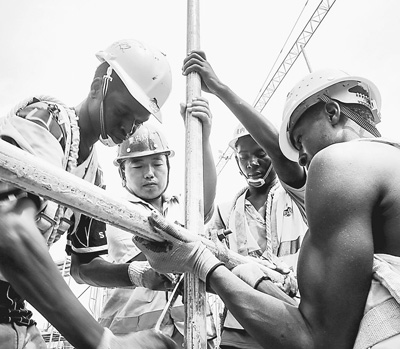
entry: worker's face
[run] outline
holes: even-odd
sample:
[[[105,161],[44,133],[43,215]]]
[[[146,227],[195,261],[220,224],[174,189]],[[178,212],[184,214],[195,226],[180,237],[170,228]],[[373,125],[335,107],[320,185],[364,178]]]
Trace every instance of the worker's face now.
[[[259,179],[264,177],[271,163],[271,159],[263,149],[256,143],[252,137],[248,136],[243,137],[239,138],[236,144],[236,153],[238,161],[239,166],[242,172],[247,178],[255,180]]]
[[[312,159],[319,151],[334,143],[335,143],[334,138],[333,128],[326,113],[324,111],[324,105],[317,105],[305,111],[293,128],[290,136],[292,143],[299,153],[298,163],[303,166],[309,167]]]
[[[115,144],[121,144],[128,136],[134,132],[135,127],[141,124],[149,119],[151,114],[138,102],[132,96],[122,84],[120,84],[113,88],[109,88],[105,99],[103,103],[107,134],[111,137]]]
[[[165,191],[168,181],[168,175],[167,156],[164,154],[156,154],[137,158],[127,159],[124,164],[125,168],[126,188],[137,196],[144,200],[151,200],[159,197]]]

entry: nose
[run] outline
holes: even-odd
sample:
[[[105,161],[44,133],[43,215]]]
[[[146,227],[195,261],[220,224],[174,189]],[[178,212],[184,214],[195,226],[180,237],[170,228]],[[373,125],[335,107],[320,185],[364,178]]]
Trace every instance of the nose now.
[[[259,166],[259,163],[257,157],[253,156],[249,159],[249,160],[247,164],[247,168],[250,168],[255,166]]]
[[[124,126],[122,129],[125,135],[125,139],[129,138],[131,136],[142,126],[142,122],[135,120],[132,125],[129,132],[126,132]]]
[[[146,171],[144,175],[145,179],[150,179],[154,178],[154,170],[152,166],[150,164],[146,169]]]

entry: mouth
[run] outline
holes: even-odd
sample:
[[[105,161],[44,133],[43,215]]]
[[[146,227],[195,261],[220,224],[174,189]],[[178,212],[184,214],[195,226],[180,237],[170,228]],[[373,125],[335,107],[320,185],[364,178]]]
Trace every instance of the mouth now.
[[[142,186],[147,187],[157,186],[157,183],[155,182],[147,182]]]
[[[258,171],[257,172],[249,173],[248,176],[249,178],[254,179],[258,179],[258,178],[262,177],[262,173]]]

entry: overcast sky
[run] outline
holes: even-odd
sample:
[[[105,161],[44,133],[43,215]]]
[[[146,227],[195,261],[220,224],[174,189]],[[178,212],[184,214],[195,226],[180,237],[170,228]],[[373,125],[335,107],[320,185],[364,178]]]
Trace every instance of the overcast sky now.
[[[94,71],[98,63],[94,54],[120,38],[136,38],[159,48],[168,55],[173,75],[173,91],[163,109],[164,121],[163,128],[176,155],[172,162],[171,188],[175,191],[182,191],[184,178],[184,127],[179,112],[179,103],[185,101],[185,77],[181,75],[181,65],[186,52],[186,0],[112,0],[68,0],[14,0],[1,2],[0,41],[1,54],[0,59],[0,112],[3,114],[20,101],[33,94],[49,94],[74,107],[87,96]],[[276,61],[280,62],[284,55],[279,56],[289,34],[293,30],[285,49],[289,49],[320,1],[290,0],[271,1],[267,0],[202,0],[200,4],[200,47],[205,51],[218,76],[248,102],[253,103]],[[339,68],[351,74],[364,76],[375,82],[381,90],[383,101],[381,131],[386,136],[397,137],[398,124],[397,100],[400,52],[396,38],[400,31],[399,2],[395,0],[337,0],[305,49],[312,69]],[[225,151],[237,121],[225,106],[213,96],[205,95],[209,100],[214,117],[214,126],[211,140],[217,162],[219,152]],[[300,56],[262,113],[279,127],[286,94],[297,81],[308,72],[304,57]],[[232,160],[219,177],[218,198],[230,198],[239,187],[246,183],[239,175],[235,164]],[[111,162],[116,153],[114,149],[101,150],[102,163],[110,189],[115,190],[119,187],[118,172]],[[298,24],[293,28],[302,11]]]

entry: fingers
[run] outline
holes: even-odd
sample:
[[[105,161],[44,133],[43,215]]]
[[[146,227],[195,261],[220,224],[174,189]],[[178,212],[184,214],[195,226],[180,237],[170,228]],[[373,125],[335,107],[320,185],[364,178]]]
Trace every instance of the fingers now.
[[[193,51],[184,59],[184,63],[182,69],[182,71],[183,75],[187,75],[192,72],[198,72],[203,67],[203,63],[206,61],[206,57],[204,52],[202,51]]]
[[[177,231],[176,226],[172,223],[168,222],[163,216],[156,212],[152,212],[148,219],[151,226],[162,236],[168,240],[168,236],[179,239],[181,238],[181,234]]]
[[[185,120],[186,108],[187,108],[186,104],[182,103],[180,103],[180,114],[183,119],[184,120]]]
[[[192,103],[188,104],[187,107],[187,111],[194,117],[198,118],[203,124],[206,123],[211,123],[212,118],[212,114],[210,110],[208,100],[202,97],[198,97],[193,99]]]
[[[150,241],[141,237],[137,236],[133,236],[132,240],[135,244],[146,256],[149,251],[156,253],[165,253],[169,251],[170,250],[170,246],[171,244],[167,241],[162,242]]]

